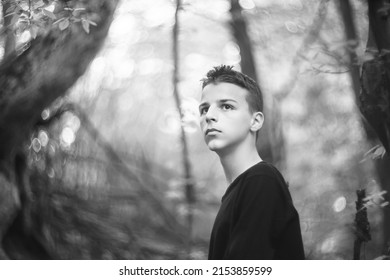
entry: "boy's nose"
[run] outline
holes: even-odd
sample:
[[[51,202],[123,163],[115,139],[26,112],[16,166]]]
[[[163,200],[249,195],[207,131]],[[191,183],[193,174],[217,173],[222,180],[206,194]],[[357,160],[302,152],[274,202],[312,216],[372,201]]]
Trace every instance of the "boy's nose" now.
[[[206,115],[206,120],[207,122],[214,121],[214,122],[218,120],[217,116],[217,112],[216,112],[215,108],[212,108],[210,107],[207,112]]]

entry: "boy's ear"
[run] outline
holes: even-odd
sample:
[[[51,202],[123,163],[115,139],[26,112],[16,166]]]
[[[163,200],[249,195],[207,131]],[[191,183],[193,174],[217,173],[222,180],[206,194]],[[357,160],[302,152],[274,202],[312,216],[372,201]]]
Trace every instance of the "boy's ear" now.
[[[253,112],[252,118],[251,131],[255,132],[260,130],[263,125],[264,121],[264,114],[261,112],[255,112],[254,114]]]

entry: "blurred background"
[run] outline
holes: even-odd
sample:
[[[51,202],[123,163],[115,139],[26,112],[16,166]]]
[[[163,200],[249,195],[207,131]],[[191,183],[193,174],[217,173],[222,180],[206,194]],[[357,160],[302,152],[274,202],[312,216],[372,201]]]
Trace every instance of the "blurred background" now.
[[[6,223],[4,218],[1,232],[3,257],[15,259],[51,258],[58,259],[206,259],[211,228],[227,185],[217,156],[209,151],[204,143],[198,124],[198,104],[201,93],[201,80],[214,65],[229,64],[255,78],[260,84],[266,104],[265,113],[267,125],[263,130],[259,144],[260,154],[279,168],[289,183],[290,191],[299,214],[307,259],[353,259],[357,249],[359,258],[376,259],[388,254],[389,209],[386,188],[381,182],[381,172],[388,173],[389,167],[382,143],[376,137],[370,137],[357,104],[355,69],[374,57],[366,48],[369,19],[367,2],[362,0],[341,1],[275,0],[180,0],[123,0],[118,3],[104,42],[74,83],[43,107],[35,106],[38,116],[12,161],[2,159],[3,173],[2,186],[1,217],[12,217],[7,212],[15,213],[15,219]],[[51,1],[32,1],[45,24],[42,30],[28,24],[22,28],[19,6],[26,10],[31,9],[13,1],[2,1],[2,28],[13,27],[14,48],[18,57],[26,56],[37,40],[55,32],[69,32],[70,26],[78,24],[77,19],[70,24],[58,14]],[[99,17],[79,17],[86,41],[99,26]],[[1,34],[0,55],[5,70],[8,64],[17,65],[17,60],[7,60],[9,36],[4,29]],[[67,1],[71,12],[80,7],[88,9],[89,1]],[[365,188],[362,207],[356,210],[357,192]],[[348,37],[348,15],[353,19],[354,37]],[[38,68],[34,70],[49,73],[50,68]],[[7,196],[12,198],[15,204],[4,202]],[[2,129],[1,138],[8,138],[5,133],[10,130]],[[18,172],[20,157],[25,167]],[[4,90],[0,97],[4,101],[8,95]],[[367,227],[359,230],[360,220]]]

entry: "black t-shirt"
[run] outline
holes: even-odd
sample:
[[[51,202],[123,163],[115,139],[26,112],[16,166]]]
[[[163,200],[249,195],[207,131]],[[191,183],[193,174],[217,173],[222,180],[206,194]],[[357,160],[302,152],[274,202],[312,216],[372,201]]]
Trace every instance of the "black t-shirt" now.
[[[264,162],[260,162],[238,176],[228,188],[222,199],[222,203],[214,223],[211,235],[208,259],[283,259],[287,260],[298,259],[304,259],[304,253],[298,214],[293,204],[286,182],[278,170],[271,164]]]

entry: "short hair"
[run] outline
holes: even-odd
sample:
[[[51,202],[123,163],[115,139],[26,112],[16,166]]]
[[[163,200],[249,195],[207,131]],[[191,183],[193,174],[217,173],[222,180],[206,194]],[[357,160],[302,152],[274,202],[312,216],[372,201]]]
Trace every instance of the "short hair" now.
[[[211,84],[217,84],[222,82],[234,84],[242,88],[247,89],[249,94],[247,94],[246,99],[250,108],[251,112],[263,112],[263,100],[261,91],[258,85],[255,80],[244,74],[240,72],[233,70],[233,66],[224,65],[220,65],[215,67],[206,74],[206,77],[201,80],[203,90],[207,85]]]

